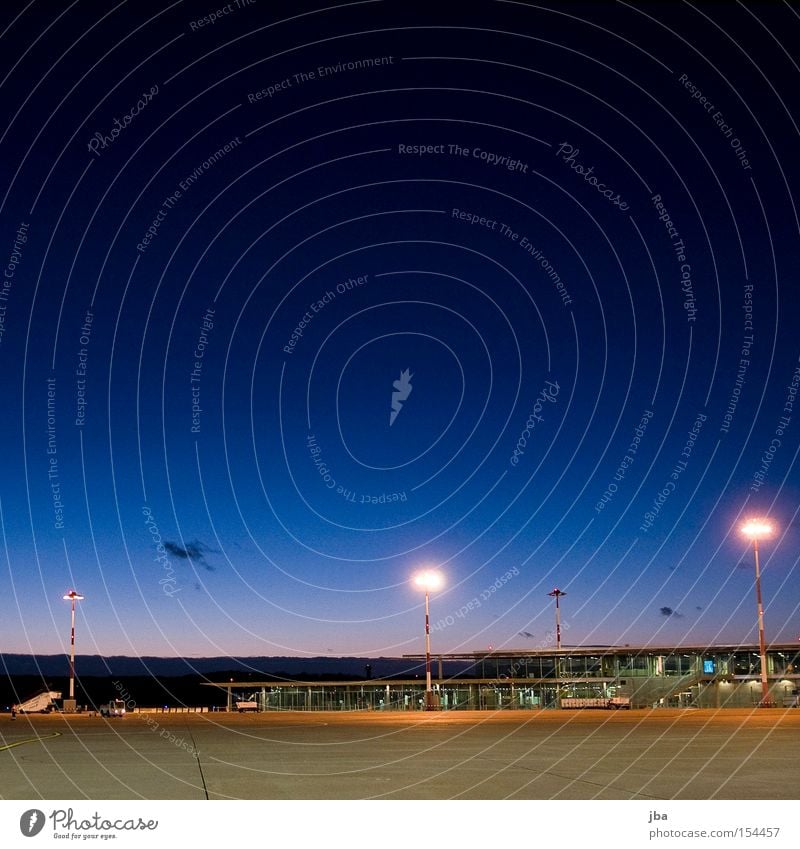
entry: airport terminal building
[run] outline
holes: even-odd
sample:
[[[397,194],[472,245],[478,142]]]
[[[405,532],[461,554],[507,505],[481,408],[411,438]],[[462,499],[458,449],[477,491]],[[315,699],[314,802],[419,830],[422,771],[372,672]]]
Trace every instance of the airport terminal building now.
[[[757,646],[721,645],[709,647],[575,647],[537,651],[510,650],[432,655],[433,690],[440,710],[555,709],[577,704],[568,700],[606,700],[629,703],[632,708],[673,707],[756,707],[761,700],[760,657]],[[227,682],[210,685],[226,689],[228,710],[236,710],[237,702],[247,701],[259,710],[420,710],[424,708],[425,682],[424,674],[412,678],[305,682],[293,681]],[[778,707],[797,707],[800,684],[800,644],[785,643],[767,646],[767,666],[771,701]],[[425,655],[407,655],[408,664],[417,671]],[[447,678],[441,673],[445,665],[462,669]]]

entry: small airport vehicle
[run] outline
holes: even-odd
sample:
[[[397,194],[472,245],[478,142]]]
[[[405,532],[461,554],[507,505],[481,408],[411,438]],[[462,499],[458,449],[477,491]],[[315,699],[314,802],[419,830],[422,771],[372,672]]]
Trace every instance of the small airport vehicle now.
[[[19,704],[12,706],[17,713],[48,713],[56,708],[55,700],[60,699],[62,695],[61,692],[51,691],[45,691]]]
[[[241,713],[251,711],[255,712],[258,711],[258,703],[253,700],[246,701],[236,701],[236,710]]]
[[[126,712],[125,703],[123,700],[115,699],[99,706],[99,711],[100,715],[106,717],[124,717]]]
[[[561,709],[578,709],[587,708],[616,710],[617,709],[630,709],[631,705],[630,698],[617,696],[610,698],[561,698],[560,703]]]

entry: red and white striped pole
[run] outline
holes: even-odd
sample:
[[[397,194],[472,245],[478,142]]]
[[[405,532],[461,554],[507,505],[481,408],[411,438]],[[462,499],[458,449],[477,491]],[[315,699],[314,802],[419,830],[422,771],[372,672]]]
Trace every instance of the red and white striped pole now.
[[[71,641],[69,699],[74,699],[75,667],[75,617],[76,601],[83,599],[85,597],[71,589],[63,598],[71,601]]]

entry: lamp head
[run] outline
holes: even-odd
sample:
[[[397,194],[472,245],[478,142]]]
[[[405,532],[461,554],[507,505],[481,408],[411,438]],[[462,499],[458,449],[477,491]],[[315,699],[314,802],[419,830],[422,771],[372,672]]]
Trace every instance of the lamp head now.
[[[71,590],[63,596],[63,600],[80,600],[84,599],[84,596],[80,594],[73,590]]]
[[[425,570],[416,574],[413,579],[414,584],[419,588],[428,591],[433,591],[439,589],[443,583],[443,579],[441,574],[434,570]]]
[[[750,518],[741,526],[740,530],[743,535],[749,539],[753,540],[767,538],[773,535],[774,531],[774,527],[771,521],[765,518]]]

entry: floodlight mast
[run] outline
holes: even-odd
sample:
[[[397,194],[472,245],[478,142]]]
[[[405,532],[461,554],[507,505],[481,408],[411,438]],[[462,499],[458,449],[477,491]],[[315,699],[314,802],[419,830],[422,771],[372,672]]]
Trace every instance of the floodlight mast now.
[[[554,590],[548,593],[548,596],[555,598],[556,604],[556,631],[557,649],[561,650],[561,633],[560,608],[559,599],[567,594],[565,591],[555,588]]]
[[[83,600],[84,596],[78,593],[74,590],[70,590],[62,599],[71,601],[71,632],[70,673],[69,698],[74,700],[75,682],[75,609],[76,601]]]
[[[435,710],[432,687],[431,666],[430,633],[429,600],[430,590],[438,589],[442,583],[442,576],[437,572],[428,570],[418,573],[413,579],[416,586],[425,590],[425,639],[426,661],[426,684],[424,710]]]
[[[566,591],[562,591],[558,588],[555,588],[547,595],[555,598],[556,606],[556,640],[557,654],[555,660],[556,682],[556,696],[557,700],[561,698],[562,684],[562,659],[560,654],[561,646],[561,634],[560,605],[559,601],[562,596],[566,595]]]
[[[768,707],[772,705],[769,689],[767,669],[766,646],[764,624],[764,617],[760,575],[759,546],[759,539],[772,537],[774,533],[774,526],[770,520],[762,518],[753,518],[746,521],[740,529],[742,534],[753,542],[755,569],[755,584],[757,603],[758,629],[760,662],[761,697],[760,707]]]

